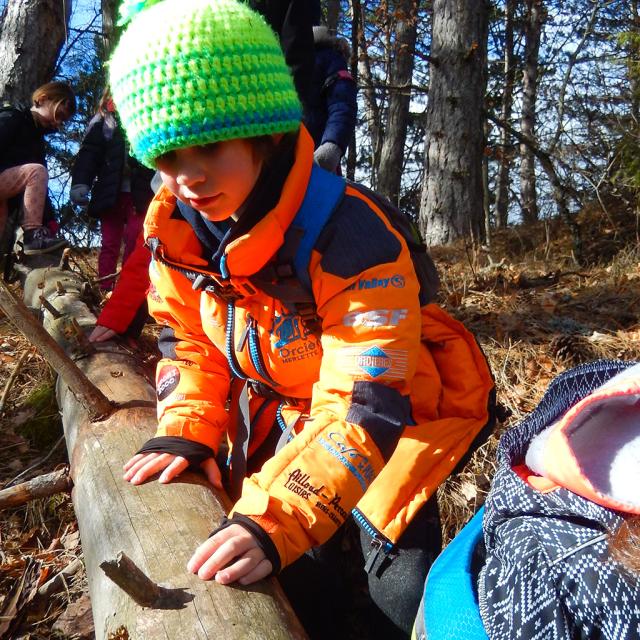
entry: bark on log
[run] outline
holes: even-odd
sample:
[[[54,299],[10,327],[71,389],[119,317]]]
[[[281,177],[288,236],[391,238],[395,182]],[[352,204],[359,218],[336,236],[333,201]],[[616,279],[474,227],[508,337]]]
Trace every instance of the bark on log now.
[[[80,356],[76,362],[80,369],[118,408],[100,422],[90,420],[90,407],[83,406],[62,379],[58,379],[57,394],[62,416],[74,485],[72,496],[81,536],[97,638],[102,639],[124,627],[132,639],[157,640],[195,639],[256,640],[307,637],[276,580],[270,579],[248,587],[225,587],[213,582],[204,582],[187,572],[186,564],[196,546],[206,538],[225,513],[223,496],[216,495],[203,476],[186,473],[177,481],[165,486],[154,481],[136,487],[122,480],[122,465],[155,431],[155,393],[132,357],[112,343],[104,343],[96,353]],[[162,600],[162,608],[141,607],[100,569],[102,562],[115,560],[120,552],[126,554],[149,579],[164,589],[183,596],[174,600],[174,608],[166,608],[166,600]],[[62,276],[53,269],[29,274],[27,305],[36,306],[41,294],[64,316],[69,308],[79,316],[79,324],[87,328],[96,322],[88,309],[81,309],[82,287],[73,285],[73,274],[65,272],[63,289],[54,285]],[[57,327],[64,320],[45,311],[44,325],[70,351],[79,346]]]
[[[72,485],[67,468],[57,471],[42,475],[20,484],[4,489],[0,493],[0,509],[18,506],[37,498],[47,497],[57,493],[66,492],[70,490]]]

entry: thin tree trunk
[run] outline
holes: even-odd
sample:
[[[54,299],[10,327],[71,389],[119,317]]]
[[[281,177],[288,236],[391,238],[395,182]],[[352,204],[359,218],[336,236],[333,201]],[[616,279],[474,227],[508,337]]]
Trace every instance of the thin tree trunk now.
[[[406,135],[409,122],[409,113],[415,48],[417,33],[417,16],[420,0],[400,0],[396,6],[394,14],[396,18],[395,37],[389,76],[390,92],[386,132],[382,145],[377,185],[378,191],[394,203],[398,204],[404,160]]]
[[[420,207],[420,225],[428,245],[447,244],[471,232],[477,239],[482,237],[483,215],[482,166],[484,143],[483,125],[484,117],[483,105],[486,83],[486,67],[488,4],[485,0],[435,0],[433,6],[432,38],[429,97],[426,120],[425,153],[425,174]]]
[[[352,8],[354,16],[358,14],[358,62],[359,74],[363,80],[364,88],[363,92],[366,116],[369,132],[372,156],[371,161],[371,182],[374,187],[377,183],[377,170],[380,156],[382,131],[380,110],[374,88],[375,84],[368,55],[364,29],[365,24],[362,3],[358,0],[352,0]]]
[[[543,19],[543,9],[542,0],[526,0],[527,10],[524,23],[525,43],[521,129],[522,134],[529,139],[535,139],[537,90],[538,64],[539,51]],[[520,144],[521,163],[520,172],[520,188],[522,204],[522,220],[526,225],[538,221],[537,196],[535,166],[535,156],[527,145]]]
[[[101,0],[102,18],[102,36],[104,59],[108,58],[116,41],[116,29],[115,25],[117,20],[117,8],[118,4],[117,0]]]
[[[340,0],[326,0],[326,25],[331,33],[337,33],[340,18],[341,10],[340,4]]]
[[[359,5],[356,11],[356,3],[354,0],[351,4],[351,58],[349,62],[352,77],[357,87],[358,84],[358,70],[359,48],[359,32],[361,28],[360,12]],[[357,161],[357,155],[355,131],[354,132],[347,151],[346,173],[348,180],[354,180]]]
[[[517,0],[506,0],[505,13],[504,71],[504,89],[502,98],[501,117],[502,121],[509,122],[511,118],[513,99],[513,92],[515,80],[514,29],[514,17]],[[499,154],[499,168],[496,189],[496,206],[495,223],[498,228],[505,228],[508,223],[508,212],[510,185],[510,172],[513,159],[511,137],[506,129],[501,129]]]
[[[640,81],[637,76],[637,74],[629,74],[631,89],[631,104],[632,114],[636,123],[640,122]],[[640,31],[640,18],[639,5],[637,0],[632,0],[631,4],[630,27],[633,33],[637,35]]]
[[[596,0],[593,4],[592,10],[587,24],[584,29],[580,40],[570,53],[566,66],[563,79],[558,98],[558,109],[556,130],[553,139],[548,148],[549,153],[554,153],[564,130],[564,118],[566,93],[572,72],[576,64],[578,57],[586,43],[588,38],[592,35],[597,16],[600,9],[600,1]]]
[[[72,0],[9,0],[4,17],[0,26],[0,98],[14,104],[30,104],[31,93],[39,86],[51,80],[57,59],[66,36]]]

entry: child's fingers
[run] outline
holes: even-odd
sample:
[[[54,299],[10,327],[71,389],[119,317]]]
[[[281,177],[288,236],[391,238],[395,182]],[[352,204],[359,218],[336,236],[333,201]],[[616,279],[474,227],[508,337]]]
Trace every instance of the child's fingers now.
[[[206,560],[208,560],[214,552],[223,541],[218,539],[218,534],[209,538],[198,547],[187,564],[187,570],[192,573],[197,573]]]
[[[124,477],[125,480],[131,480],[137,472],[141,469],[151,460],[156,458],[161,454],[153,453],[146,454],[139,454],[132,459],[128,468],[125,472]]]
[[[234,527],[241,530],[242,534],[234,534],[223,542],[199,568],[198,575],[201,579],[208,580],[213,578],[223,567],[227,578],[225,583],[234,582],[257,564],[257,554],[247,555],[250,550],[258,551],[264,557],[262,551],[257,549],[255,539],[248,532],[237,525]],[[241,562],[240,569],[235,568],[238,562],[242,561],[245,555],[252,561]],[[220,532],[221,535],[227,532],[235,525]],[[233,562],[232,567],[228,565]]]
[[[159,483],[166,483],[176,477],[186,469],[189,465],[188,460],[183,457],[177,456],[166,468],[162,473],[159,479]]]
[[[141,460],[130,470],[127,473],[129,481],[133,484],[140,484],[155,474],[161,471],[165,468],[174,460],[175,456],[171,454],[162,453],[160,454],[150,454],[145,458]]]
[[[237,581],[243,585],[248,585],[253,583],[268,576],[272,573],[273,569],[272,563],[265,558],[256,565],[253,570],[246,574]]]
[[[201,465],[201,467],[204,471],[210,483],[217,489],[222,489],[221,474],[217,464],[213,458],[207,458]]]
[[[123,465],[123,470],[126,471],[130,469],[136,462],[142,458],[146,454],[136,454],[129,460]]]
[[[265,559],[264,554],[259,548],[253,548],[248,551],[229,566],[223,568],[215,574],[215,580],[220,584],[230,584],[234,582],[239,582],[243,584],[249,584],[267,575],[271,570],[271,563],[267,561],[268,567],[263,566],[260,571],[257,571],[258,567],[262,564]],[[266,573],[261,572],[266,569]],[[256,577],[252,577],[255,573]]]

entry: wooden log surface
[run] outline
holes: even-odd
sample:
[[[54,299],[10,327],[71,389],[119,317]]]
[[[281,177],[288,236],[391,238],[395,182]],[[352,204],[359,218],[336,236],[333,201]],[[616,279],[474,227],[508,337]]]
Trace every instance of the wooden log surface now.
[[[192,553],[224,516],[225,496],[217,495],[202,475],[187,472],[169,485],[161,485],[154,480],[137,487],[122,480],[122,466],[154,432],[156,423],[154,389],[132,357],[110,342],[98,347],[97,353],[77,353],[78,343],[56,328],[64,319],[45,311],[44,324],[69,351],[76,351],[77,365],[105,396],[118,408],[102,421],[91,421],[92,407],[85,406],[59,376],[57,386],[57,396],[62,415],[74,486],[72,496],[83,548],[97,639],[102,640],[124,627],[130,639],[159,640],[195,639],[263,640],[307,637],[276,580],[268,579],[248,587],[219,585],[211,581],[205,582],[186,571],[186,564]],[[112,581],[99,566],[103,563],[116,560],[120,553],[126,554],[165,594],[175,593],[175,599],[164,598],[161,607],[142,607]],[[31,299],[25,301],[28,306],[36,307],[35,297],[42,295],[64,316],[69,308],[78,313],[82,289],[66,282],[64,294],[47,281],[44,286],[29,284]],[[89,312],[79,309],[80,323],[87,327],[96,322]]]

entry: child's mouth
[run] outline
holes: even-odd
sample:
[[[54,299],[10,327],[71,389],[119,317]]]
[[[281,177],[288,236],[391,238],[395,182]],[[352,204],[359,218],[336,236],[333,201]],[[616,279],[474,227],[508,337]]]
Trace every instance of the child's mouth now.
[[[198,210],[206,208],[217,201],[221,194],[216,194],[212,196],[203,197],[199,198],[190,198],[189,201],[190,205],[195,209]]]

